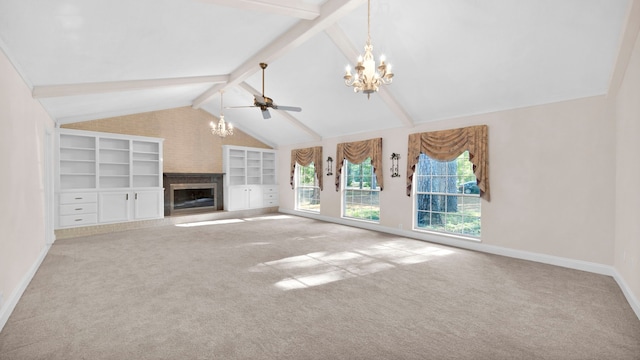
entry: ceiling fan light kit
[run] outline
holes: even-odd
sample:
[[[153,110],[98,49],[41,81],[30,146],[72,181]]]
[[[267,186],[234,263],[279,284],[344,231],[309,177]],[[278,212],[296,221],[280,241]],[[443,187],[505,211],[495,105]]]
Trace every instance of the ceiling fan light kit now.
[[[368,29],[367,40],[365,47],[365,54],[359,56],[355,68],[355,75],[351,74],[350,66],[347,66],[344,78],[346,86],[353,87],[354,92],[363,92],[369,99],[372,92],[377,92],[382,84],[386,85],[391,84],[394,75],[389,64],[385,63],[384,55],[380,57],[380,65],[376,68],[375,60],[372,53],[373,47],[371,43],[370,28],[370,0],[368,0],[368,21],[367,25]]]

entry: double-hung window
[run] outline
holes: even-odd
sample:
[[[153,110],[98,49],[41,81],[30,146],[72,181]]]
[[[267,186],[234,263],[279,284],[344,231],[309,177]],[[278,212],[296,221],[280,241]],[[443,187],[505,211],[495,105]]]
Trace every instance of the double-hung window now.
[[[380,213],[379,196],[380,188],[377,183],[376,176],[371,162],[371,158],[368,158],[361,163],[357,164],[351,163],[345,159],[344,162],[343,174],[344,178],[343,185],[343,217],[378,222]]]
[[[415,191],[415,228],[432,231],[475,237],[481,237],[481,209],[480,192],[473,170],[473,165],[469,160],[469,152],[465,151],[457,158],[451,161],[436,161],[421,153],[416,168],[413,187]]]
[[[315,165],[313,162],[307,166],[296,165],[296,197],[295,202],[297,210],[300,210],[316,212],[320,212],[320,189],[315,172]]]

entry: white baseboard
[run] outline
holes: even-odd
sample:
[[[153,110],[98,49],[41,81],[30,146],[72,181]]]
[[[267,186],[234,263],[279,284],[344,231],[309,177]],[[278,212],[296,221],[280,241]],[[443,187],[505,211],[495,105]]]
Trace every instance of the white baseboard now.
[[[311,213],[291,210],[282,208],[278,210],[283,213],[329,222],[372,230],[414,239],[455,247],[519,259],[526,260],[573,269],[609,276],[613,277],[620,287],[630,305],[640,320],[640,303],[634,295],[621,276],[614,267],[597,263],[525,251],[485,244],[475,241],[465,240],[447,236],[439,236],[435,234],[418,232],[409,230],[391,228],[372,223],[360,221],[329,217]]]
[[[17,288],[10,295],[0,309],[0,332],[3,329],[21,297],[43,261],[47,254],[50,248],[50,245],[45,245],[40,254],[28,271],[23,277]]]
[[[613,269],[614,274],[612,275],[620,287],[627,300],[637,316],[640,320],[640,302],[636,296],[633,293],[625,281],[616,269]]]

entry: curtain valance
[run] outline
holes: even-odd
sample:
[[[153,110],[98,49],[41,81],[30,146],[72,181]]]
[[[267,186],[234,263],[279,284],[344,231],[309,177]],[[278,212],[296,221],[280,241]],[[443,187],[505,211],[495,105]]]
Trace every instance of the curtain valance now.
[[[295,149],[291,150],[290,182],[292,189],[295,187],[294,180],[296,162],[302,166],[309,166],[313,161],[315,169],[315,175],[318,180],[319,189],[323,191],[323,180],[322,171],[323,165],[322,161],[323,155],[321,146],[316,147],[312,147],[300,149]]]
[[[376,138],[375,139],[353,142],[343,143],[337,144],[336,159],[336,176],[335,181],[336,187],[336,191],[340,191],[340,185],[341,173],[345,158],[351,163],[360,164],[370,156],[377,183],[382,191],[384,186],[382,172],[382,138]]]
[[[480,191],[480,197],[489,200],[488,154],[487,155],[488,145],[488,127],[483,125],[440,131],[418,133],[409,135],[409,139],[407,163],[407,196],[411,195],[413,175],[421,152],[433,159],[441,161],[452,161],[465,151],[469,150],[469,158],[473,165],[473,171],[476,177]]]

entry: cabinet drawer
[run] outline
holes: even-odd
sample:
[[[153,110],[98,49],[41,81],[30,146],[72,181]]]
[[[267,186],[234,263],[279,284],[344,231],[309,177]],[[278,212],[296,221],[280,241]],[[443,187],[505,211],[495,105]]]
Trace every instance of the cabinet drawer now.
[[[265,201],[272,200],[277,200],[278,198],[278,194],[276,193],[269,193],[265,192],[264,195],[264,199]]]
[[[93,213],[94,214],[86,214],[66,215],[60,216],[59,221],[61,227],[77,226],[86,225],[97,224],[97,214]]]
[[[86,214],[93,213],[97,213],[97,203],[93,203],[75,204],[68,204],[60,205],[59,212],[60,215]]]
[[[70,204],[91,203],[97,203],[97,193],[61,193],[60,196],[60,204]]]
[[[279,189],[275,186],[264,186],[263,189],[263,191],[265,194],[270,193],[277,193],[277,189]]]
[[[278,206],[278,200],[276,199],[271,199],[269,200],[265,199],[263,203],[263,207],[267,207]]]

